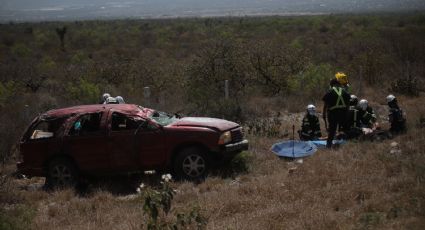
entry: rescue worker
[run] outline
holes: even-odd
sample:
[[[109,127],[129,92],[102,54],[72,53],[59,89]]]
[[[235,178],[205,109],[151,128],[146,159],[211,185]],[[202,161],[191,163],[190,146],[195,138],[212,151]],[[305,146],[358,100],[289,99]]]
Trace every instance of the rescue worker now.
[[[356,95],[352,94],[351,96],[350,94],[350,100],[349,104],[351,108],[351,106],[357,107],[358,103],[358,99]]]
[[[342,87],[345,89],[348,94],[350,91],[350,87],[347,75],[342,72],[338,72],[335,74],[335,78],[341,86]]]
[[[115,99],[117,100],[118,104],[125,104],[125,102],[122,96],[116,96]]]
[[[399,108],[397,100],[395,96],[391,94],[386,97],[386,98],[388,105],[390,109],[389,112],[390,132],[394,134],[401,133],[406,131],[406,120],[404,115],[402,109]]]
[[[358,100],[357,96],[351,94],[350,98],[349,107],[347,115],[345,128],[344,131],[345,134],[347,139],[351,139],[359,137],[362,133],[361,124],[359,117],[359,111],[357,106],[358,104]]]
[[[102,96],[102,99],[99,104],[106,104],[107,97],[108,98],[112,96],[108,93],[104,93]]]
[[[307,106],[306,113],[302,121],[302,123],[301,130],[298,131],[300,139],[301,140],[316,140],[320,137],[322,136],[320,128],[320,125],[319,120],[316,114],[316,107],[311,104]]]
[[[104,104],[118,104],[118,102],[116,98],[112,97],[108,97],[105,102]]]
[[[326,147],[331,149],[332,145],[332,142],[335,136],[338,127],[344,127],[346,120],[346,116],[349,104],[350,96],[343,88],[335,78],[330,81],[330,89],[324,96],[322,100],[324,101],[323,116],[324,120],[328,122],[327,128],[328,132],[327,144]]]
[[[368,101],[365,99],[363,99],[359,101],[358,105],[361,124],[363,128],[370,128],[374,130],[377,126],[376,121],[376,115],[373,110],[368,104]]]

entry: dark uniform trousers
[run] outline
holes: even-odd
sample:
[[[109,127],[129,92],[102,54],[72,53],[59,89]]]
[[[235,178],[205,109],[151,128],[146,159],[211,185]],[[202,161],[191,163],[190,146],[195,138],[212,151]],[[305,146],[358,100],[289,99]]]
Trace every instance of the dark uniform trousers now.
[[[335,108],[337,109],[329,110],[327,115],[328,123],[328,134],[327,143],[326,147],[330,148],[332,146],[332,142],[335,136],[337,128],[339,127],[343,129],[344,131],[344,126],[346,123],[346,121],[347,109],[343,108]]]

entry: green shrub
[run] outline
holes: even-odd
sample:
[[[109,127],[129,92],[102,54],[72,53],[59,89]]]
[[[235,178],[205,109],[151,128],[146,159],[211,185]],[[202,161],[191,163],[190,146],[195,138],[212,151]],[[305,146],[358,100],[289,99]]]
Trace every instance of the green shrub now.
[[[33,207],[25,205],[18,205],[14,207],[6,210],[5,208],[0,208],[0,229],[5,230],[23,230],[30,229],[32,221],[36,213],[36,211]]]
[[[250,165],[253,160],[253,155],[251,152],[243,151],[234,157],[231,162],[232,171],[236,173],[244,173],[249,172],[250,168]]]
[[[15,92],[17,88],[15,82],[11,81],[3,83],[1,81],[0,84],[0,108],[6,105],[6,104],[13,95]]]
[[[148,217],[147,230],[170,229],[204,229],[206,225],[206,219],[202,216],[198,207],[194,207],[188,212],[179,212],[174,210],[175,215],[168,221],[167,217],[170,213],[172,206],[172,201],[176,192],[170,185],[171,175],[167,174],[162,176],[161,187],[160,189],[156,190],[149,188],[145,188],[143,184],[137,189],[140,195],[140,199],[144,202],[143,207],[144,214]]]
[[[71,58],[71,60],[70,60],[72,64],[82,64],[86,62],[88,58],[86,54],[82,51],[77,51]]]
[[[31,49],[29,48],[25,45],[21,43],[16,43],[12,48],[12,53],[19,57],[27,57],[31,55]]]
[[[413,96],[418,96],[419,94],[419,85],[417,80],[418,79],[409,77],[410,78],[400,78],[392,82],[391,87],[391,91],[406,95]]]
[[[83,78],[82,77],[79,81],[73,84],[72,83],[68,85],[67,90],[68,96],[70,99],[78,101],[81,104],[96,104],[98,101],[100,97],[100,91],[99,86],[95,84],[88,81]]]
[[[303,72],[298,76],[294,79],[297,83],[293,85],[300,87],[295,90],[303,95],[307,95],[311,98],[317,98],[318,96],[322,96],[323,93],[327,88],[329,84],[329,79],[333,78],[334,72],[332,66],[328,64],[321,64],[317,65],[309,65],[304,72]]]
[[[222,162],[219,170],[217,174],[218,174],[222,177],[231,177],[241,173],[246,173],[250,171],[251,164],[253,160],[254,156],[251,152],[245,151],[243,151],[235,156],[231,161],[228,161]]]
[[[37,66],[37,68],[38,72],[42,73],[46,73],[54,71],[57,66],[54,60],[49,56],[44,56],[41,61]]]
[[[365,212],[360,218],[360,229],[369,229],[374,228],[381,223],[382,219],[383,219],[382,214],[383,213],[375,212]]]

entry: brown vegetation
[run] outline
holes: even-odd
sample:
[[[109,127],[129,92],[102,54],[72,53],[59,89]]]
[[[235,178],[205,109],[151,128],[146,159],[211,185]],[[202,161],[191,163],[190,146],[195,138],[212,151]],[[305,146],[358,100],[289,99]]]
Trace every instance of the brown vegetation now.
[[[365,229],[369,228],[388,229],[420,229],[425,223],[424,148],[425,135],[422,128],[416,127],[416,107],[410,107],[411,100],[403,101],[409,114],[409,132],[405,135],[381,142],[351,142],[336,150],[320,150],[301,164],[295,162],[280,160],[269,151],[270,146],[279,139],[250,136],[252,159],[249,164],[250,172],[235,174],[230,177],[211,176],[203,183],[196,185],[189,183],[171,183],[177,192],[172,203],[172,213],[199,207],[203,216],[208,220],[207,229]],[[136,186],[129,184],[116,191],[113,186],[122,186],[123,181],[115,182],[108,181],[113,185],[97,184],[91,185],[87,194],[79,195],[72,190],[65,190],[54,192],[45,192],[33,184],[42,185],[42,180],[35,178],[30,180],[12,179],[7,186],[1,186],[9,190],[2,193],[2,218],[21,218],[35,229],[73,229],[78,228],[101,229],[137,229],[146,225],[147,221],[142,210],[143,203],[137,197]],[[153,176],[141,180],[156,189],[157,180]],[[390,142],[399,142],[400,152],[390,153],[391,148]],[[20,213],[24,209],[32,214]],[[423,108],[418,114],[424,113]],[[20,219],[16,222],[22,224]]]
[[[172,203],[170,214],[199,208],[210,229],[422,229],[425,224],[425,136],[423,131],[425,118],[423,87],[425,68],[424,15],[410,15],[291,17],[287,18],[273,17],[266,18],[161,20],[59,23],[0,25],[0,106],[1,132],[0,155],[5,164],[1,166],[0,191],[0,229],[133,229],[146,228],[148,219],[143,209],[143,201],[136,192],[137,185],[131,180],[113,179],[94,183],[82,191],[66,190],[50,192],[44,191],[41,187],[44,182],[42,178],[18,179],[12,176],[16,157],[15,145],[24,128],[35,114],[51,108],[83,103],[96,103],[103,92],[122,95],[130,102],[143,104],[143,86],[152,87],[154,107],[171,111],[182,110],[186,113],[221,117],[240,120],[247,124],[254,118],[264,120],[279,119],[278,135],[263,133],[249,135],[250,144],[248,172],[215,173],[200,184],[174,182],[170,185],[177,190]],[[335,150],[320,150],[301,164],[280,160],[269,151],[270,146],[284,136],[290,135],[292,124],[297,121],[306,103],[311,102],[318,104],[329,79],[337,69],[348,73],[355,93],[369,100],[378,113],[383,127],[387,127],[385,96],[394,89],[402,107],[407,113],[409,131],[404,135],[380,142],[351,142]],[[159,187],[157,176],[143,176],[141,181],[154,190]],[[65,27],[67,26],[64,52],[54,29]],[[230,80],[231,100],[223,100],[223,80]],[[392,87],[399,79],[407,79],[407,87]],[[394,141],[398,143],[401,151],[390,153]]]

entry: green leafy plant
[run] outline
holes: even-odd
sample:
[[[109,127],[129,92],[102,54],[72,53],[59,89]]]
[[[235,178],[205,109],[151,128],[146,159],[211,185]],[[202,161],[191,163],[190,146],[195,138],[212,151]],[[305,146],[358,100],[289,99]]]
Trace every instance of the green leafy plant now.
[[[206,220],[200,213],[199,208],[195,207],[191,209],[188,213],[184,212],[177,212],[174,217],[169,217],[173,220],[169,221],[167,219],[172,208],[172,201],[176,192],[170,185],[171,177],[170,173],[162,176],[161,187],[159,190],[150,189],[145,187],[142,183],[137,190],[143,202],[143,212],[148,216],[147,230],[167,229],[171,229],[175,230],[189,227],[199,229],[204,229],[206,224]]]

